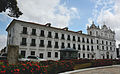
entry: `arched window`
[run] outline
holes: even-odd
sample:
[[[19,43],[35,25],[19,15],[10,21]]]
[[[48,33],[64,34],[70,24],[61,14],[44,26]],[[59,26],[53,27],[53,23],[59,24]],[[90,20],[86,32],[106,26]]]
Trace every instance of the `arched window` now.
[[[90,35],[92,35],[92,31],[90,31]]]

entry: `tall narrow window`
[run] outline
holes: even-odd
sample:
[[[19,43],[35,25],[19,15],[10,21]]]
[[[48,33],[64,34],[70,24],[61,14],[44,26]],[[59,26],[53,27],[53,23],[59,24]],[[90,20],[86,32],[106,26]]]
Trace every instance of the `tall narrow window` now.
[[[83,53],[83,58],[85,58],[85,53]]]
[[[92,45],[91,47],[91,51],[94,51],[94,49]]]
[[[59,48],[58,43],[59,42],[55,42],[55,48]]]
[[[58,33],[55,33],[55,38],[59,39],[58,38]]]
[[[44,38],[44,30],[41,30],[41,32],[40,36],[43,36]]]
[[[70,40],[70,35],[68,35],[67,40]]]
[[[48,32],[48,37],[51,38],[52,38],[51,32]]]
[[[26,40],[26,38],[22,38],[22,40],[21,45],[25,45],[26,46],[27,45]]]
[[[65,48],[64,43],[62,41],[61,48]]]
[[[97,45],[99,43],[98,39],[97,41]]]
[[[87,43],[89,43],[89,39],[87,37]]]
[[[32,29],[32,35],[36,35],[36,29]]]
[[[97,44],[97,49],[99,49],[99,46]]]
[[[87,49],[89,52],[90,48],[89,50],[89,45],[87,45]]]
[[[21,33],[26,34],[27,34],[27,27],[23,27],[23,32]]]
[[[68,43],[68,48],[70,48],[70,43]]]
[[[78,42],[80,42],[80,37],[78,37]]]
[[[64,36],[64,34],[62,34],[61,39],[65,39]]]
[[[40,47],[44,47],[44,40],[40,40]]]
[[[80,44],[78,44],[78,50],[82,49],[80,48]]]
[[[26,51],[22,50],[21,53],[21,54],[25,59],[26,53]]]
[[[104,46],[102,46],[102,50],[104,50]]]
[[[85,45],[83,45],[83,50],[85,50]]]
[[[102,41],[102,44],[104,44],[104,41]]]
[[[85,41],[83,37],[82,40],[83,44]]]
[[[73,36],[73,41],[77,41],[75,39],[75,36]]]
[[[79,58],[81,58],[80,53],[79,54]]]
[[[31,46],[36,46],[36,44],[34,43],[36,43],[35,39],[31,39]]]
[[[51,48],[52,47],[51,42],[52,41],[48,41],[48,46],[47,47]]]
[[[91,39],[91,44],[93,44],[93,39]]]
[[[74,43],[73,45],[73,49],[76,49],[76,45]]]
[[[52,57],[51,56],[51,52],[48,52],[48,58]]]
[[[55,52],[55,58],[58,58],[58,52]]]

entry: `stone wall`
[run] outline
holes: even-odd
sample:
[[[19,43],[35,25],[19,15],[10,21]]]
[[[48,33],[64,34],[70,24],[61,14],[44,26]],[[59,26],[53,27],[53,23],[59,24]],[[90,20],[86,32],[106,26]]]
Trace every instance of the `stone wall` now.
[[[19,52],[18,54],[19,50],[19,46],[15,45],[8,45],[8,49],[7,54],[8,52],[7,59],[9,64],[17,64],[18,62]]]

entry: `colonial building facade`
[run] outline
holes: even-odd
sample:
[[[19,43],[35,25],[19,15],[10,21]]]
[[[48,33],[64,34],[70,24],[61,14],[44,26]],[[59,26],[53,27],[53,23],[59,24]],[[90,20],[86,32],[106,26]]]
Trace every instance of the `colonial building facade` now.
[[[73,31],[68,30],[68,28],[67,27],[63,28],[64,29],[52,27],[50,23],[48,23],[45,25],[29,22],[18,20],[16,20],[14,19],[7,28],[6,31],[8,32],[7,41],[7,45],[18,45],[19,47],[19,54],[24,55],[22,56],[26,57],[30,55],[34,55],[44,59],[53,60],[59,60],[60,58],[60,51],[58,50],[63,50],[66,48],[71,48],[78,51],[78,58],[98,59],[112,59],[116,58],[115,34],[115,32],[113,31],[105,25],[102,26],[102,28],[97,27],[94,23],[89,27],[87,29],[88,34],[83,34],[82,31],[75,32]]]

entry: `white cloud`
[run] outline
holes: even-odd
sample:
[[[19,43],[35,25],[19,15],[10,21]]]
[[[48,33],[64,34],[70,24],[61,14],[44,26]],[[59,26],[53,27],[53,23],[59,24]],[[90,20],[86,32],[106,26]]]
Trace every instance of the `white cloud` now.
[[[119,21],[120,17],[120,0],[96,0],[95,3],[96,1],[95,9],[93,9],[93,17],[92,17],[87,20],[91,21],[89,20],[93,20],[97,21],[98,24],[103,25],[103,23],[104,21],[106,25],[116,32],[116,44],[118,45],[120,42],[120,19]]]
[[[78,18],[79,18],[79,14],[77,8],[74,7],[68,8],[65,3],[61,4],[60,5],[60,0],[18,0],[18,5],[20,9],[23,13],[23,15],[18,19],[29,21],[35,22],[43,24],[45,24],[49,22],[52,23],[53,26],[60,27],[65,27],[69,25],[71,19]]]
[[[7,36],[5,35],[0,35],[0,50],[6,46],[7,38]]]

